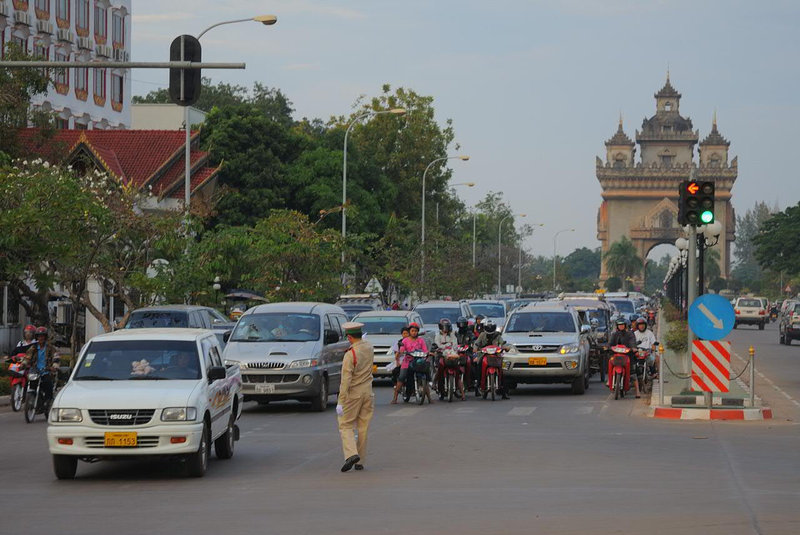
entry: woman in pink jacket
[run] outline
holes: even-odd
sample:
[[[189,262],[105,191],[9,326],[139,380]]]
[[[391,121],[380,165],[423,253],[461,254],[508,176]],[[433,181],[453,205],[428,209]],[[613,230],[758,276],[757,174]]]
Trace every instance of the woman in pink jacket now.
[[[402,391],[408,375],[409,365],[412,359],[411,353],[415,351],[422,351],[428,354],[428,349],[424,338],[419,337],[419,325],[412,322],[409,326],[409,336],[403,339],[399,349],[400,352],[404,354],[401,364],[401,368],[396,385],[395,384],[394,396],[391,404],[397,404],[398,393]]]

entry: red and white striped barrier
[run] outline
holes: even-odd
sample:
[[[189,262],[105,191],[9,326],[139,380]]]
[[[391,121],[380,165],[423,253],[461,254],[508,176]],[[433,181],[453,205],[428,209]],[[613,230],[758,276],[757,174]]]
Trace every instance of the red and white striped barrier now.
[[[731,348],[730,341],[716,341],[694,340],[692,350],[692,358],[691,387],[692,391],[713,392],[729,392],[729,387]]]
[[[772,410],[768,407],[763,407],[736,409],[713,409],[687,408],[653,407],[651,416],[655,418],[683,420],[742,420],[747,421],[772,419]]]

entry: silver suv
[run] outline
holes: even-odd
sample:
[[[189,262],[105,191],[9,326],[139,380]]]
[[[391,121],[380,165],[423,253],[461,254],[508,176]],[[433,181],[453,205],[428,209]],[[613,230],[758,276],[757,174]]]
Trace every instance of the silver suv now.
[[[561,383],[570,384],[573,394],[582,395],[588,386],[590,371],[588,359],[590,347],[588,337],[591,331],[590,325],[582,325],[577,312],[573,308],[562,302],[542,302],[528,305],[514,311],[509,315],[503,335],[504,340],[516,348],[505,355],[507,370],[505,374],[505,380],[509,388],[514,388],[520,383]]]

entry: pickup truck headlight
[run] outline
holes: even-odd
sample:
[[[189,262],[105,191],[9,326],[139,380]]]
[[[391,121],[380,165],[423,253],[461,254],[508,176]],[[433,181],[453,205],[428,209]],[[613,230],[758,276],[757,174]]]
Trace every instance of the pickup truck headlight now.
[[[74,408],[55,408],[51,410],[50,417],[50,422],[73,423],[77,423],[82,422],[82,415],[80,409]]]
[[[225,359],[224,361],[224,365],[227,366],[239,366],[240,369],[247,369],[247,364],[246,362],[236,361],[238,360]]]
[[[317,359],[304,359],[300,360],[297,360],[290,363],[287,367],[291,369],[294,368],[308,368],[316,366],[318,362]]]
[[[562,345],[559,351],[562,355],[573,353],[575,353],[579,351],[579,345],[577,344],[565,344],[567,345]]]
[[[196,420],[197,414],[196,408],[192,407],[172,407],[163,409],[161,416],[161,421],[192,421]]]

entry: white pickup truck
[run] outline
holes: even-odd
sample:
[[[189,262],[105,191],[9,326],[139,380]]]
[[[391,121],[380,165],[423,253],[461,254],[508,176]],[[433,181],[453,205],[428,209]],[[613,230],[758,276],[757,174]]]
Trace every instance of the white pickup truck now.
[[[185,461],[189,475],[200,478],[206,472],[212,442],[218,459],[231,459],[238,436],[237,422],[242,409],[241,374],[238,366],[223,367],[219,343],[213,331],[198,329],[170,329],[123,330],[94,337],[82,350],[67,383],[57,395],[50,412],[47,436],[56,478],[74,479],[78,460],[93,462],[97,460],[159,456]]]

